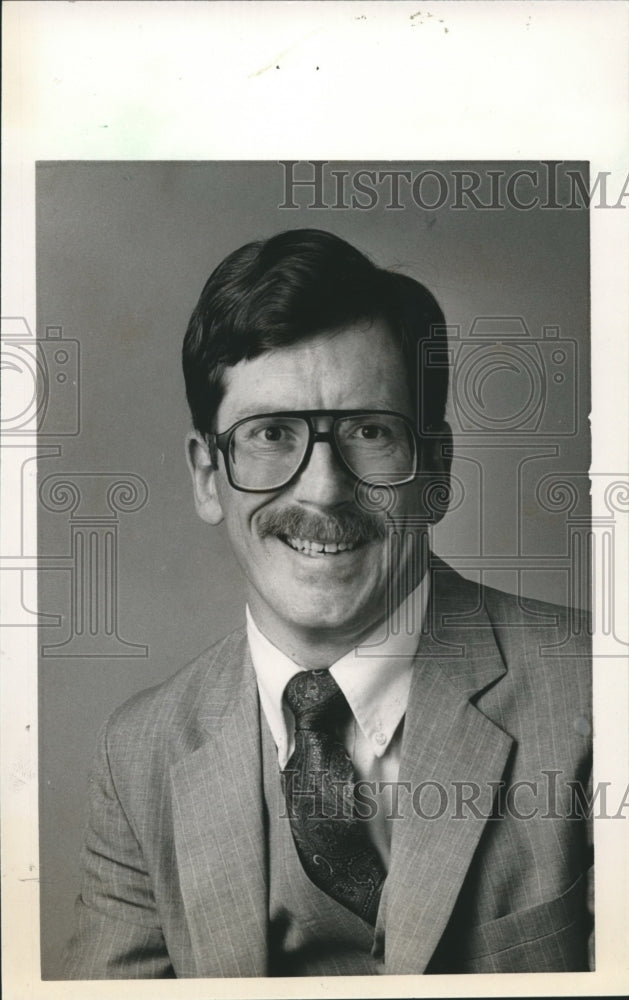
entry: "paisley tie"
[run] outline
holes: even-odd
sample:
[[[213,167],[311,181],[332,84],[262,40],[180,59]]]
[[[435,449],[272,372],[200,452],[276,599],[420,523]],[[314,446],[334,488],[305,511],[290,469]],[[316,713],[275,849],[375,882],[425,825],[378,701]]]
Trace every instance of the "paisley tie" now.
[[[300,672],[289,681],[284,697],[295,718],[295,749],[284,771],[286,802],[295,844],[305,872],[315,885],[369,923],[375,925],[380,896],[386,874],[383,864],[368,838],[365,822],[356,815],[354,796],[355,777],[352,762],[336,735],[350,713],[350,708],[341,690],[327,669]]]

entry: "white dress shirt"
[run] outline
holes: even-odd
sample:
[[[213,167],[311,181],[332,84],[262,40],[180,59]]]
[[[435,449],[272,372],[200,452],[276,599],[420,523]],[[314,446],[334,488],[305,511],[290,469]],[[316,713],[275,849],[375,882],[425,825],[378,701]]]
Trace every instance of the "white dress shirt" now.
[[[352,712],[344,734],[345,747],[352,760],[357,778],[376,784],[365,791],[368,797],[377,803],[376,815],[367,821],[370,836],[388,870],[390,854],[392,789],[384,784],[397,781],[399,768],[403,721],[407,706],[413,661],[417,648],[428,599],[429,575],[425,574],[421,583],[407,598],[397,611],[370,633],[360,645],[346,654],[330,666],[330,672],[345,695]],[[303,669],[269,641],[258,628],[247,606],[247,634],[262,707],[277,748],[279,767],[284,769],[294,748],[294,717],[282,699],[288,680]]]

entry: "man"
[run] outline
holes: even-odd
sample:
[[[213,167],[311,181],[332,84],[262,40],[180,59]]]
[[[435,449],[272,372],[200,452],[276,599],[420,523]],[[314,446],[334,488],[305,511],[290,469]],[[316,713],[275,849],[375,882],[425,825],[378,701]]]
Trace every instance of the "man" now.
[[[444,417],[447,388],[443,315],[430,292],[412,279],[378,268],[349,244],[325,232],[301,229],[242,247],[225,260],[209,278],[189,324],[184,346],[184,372],[194,427],[187,442],[197,513],[212,526],[224,520],[246,584],[247,628],[223,639],[161,686],[138,695],[115,713],[103,733],[93,775],[77,930],[68,950],[67,975],[73,978],[202,977],[582,970],[587,968],[589,832],[570,795],[587,788],[590,748],[583,724],[590,703],[587,649],[566,609],[516,598],[466,581],[428,551],[428,526],[442,515],[451,441]],[[209,566],[209,583],[220,587],[220,573]],[[434,363],[422,364],[428,342]]]

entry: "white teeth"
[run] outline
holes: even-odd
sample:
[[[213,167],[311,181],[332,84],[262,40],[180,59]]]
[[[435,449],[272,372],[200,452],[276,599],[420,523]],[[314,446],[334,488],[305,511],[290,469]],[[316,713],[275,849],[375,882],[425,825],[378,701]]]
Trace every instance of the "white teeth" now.
[[[335,554],[353,549],[354,545],[342,542],[338,543],[331,542],[325,543],[316,541],[297,538],[287,538],[286,540],[290,547],[307,554]]]

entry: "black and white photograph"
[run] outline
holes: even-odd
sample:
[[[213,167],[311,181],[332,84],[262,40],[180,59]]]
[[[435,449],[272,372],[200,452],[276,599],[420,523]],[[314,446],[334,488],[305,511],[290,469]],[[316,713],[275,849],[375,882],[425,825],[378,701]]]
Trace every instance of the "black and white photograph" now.
[[[79,428],[60,455],[39,462],[39,602],[61,621],[40,628],[41,846],[43,853],[42,944],[69,935],[64,964],[50,954],[50,973],[71,978],[363,975],[373,973],[583,971],[592,934],[592,836],[583,808],[591,793],[591,670],[587,592],[589,518],[588,211],[577,203],[589,180],[584,164],[284,163],[149,164],[40,164],[38,168],[38,312],[60,368],[61,351],[83,401]],[[76,878],[87,760],[104,719],[125,700],[102,734],[89,785],[90,808],[80,876]],[[74,921],[62,921],[61,884],[79,895]]]
[[[626,779],[626,467],[599,457],[600,415],[615,406],[623,436],[622,369],[613,361],[614,315],[626,316],[626,290],[601,307],[601,225],[611,234],[629,199],[625,174],[556,142],[530,156],[503,142],[504,155],[385,155],[340,155],[320,140],[311,156],[267,150],[167,154],[145,137],[106,152],[36,155],[31,167],[32,309],[2,304],[3,474],[15,502],[3,509],[3,630],[11,665],[21,638],[29,671],[8,737],[37,740],[33,759],[15,742],[5,849],[35,844],[33,859],[17,876],[36,961],[29,969],[9,965],[14,990],[22,972],[43,996],[134,995],[150,979],[157,997],[174,995],[162,980],[188,980],[189,996],[228,995],[229,981],[242,980],[242,995],[429,995],[498,995],[617,992],[623,975],[622,859],[629,808]],[[191,5],[243,21],[244,8],[297,18],[297,4],[127,4],[180,18]],[[423,11],[397,2],[390,8],[441,45],[455,28],[444,2]],[[298,61],[282,46],[250,79],[302,72],[315,44],[306,32]],[[306,4],[311,10],[387,22],[383,4]],[[26,838],[20,833],[18,799],[28,791],[34,810]],[[311,71],[320,75],[338,54],[331,38]],[[540,4],[491,5],[514,8],[533,19]]]

